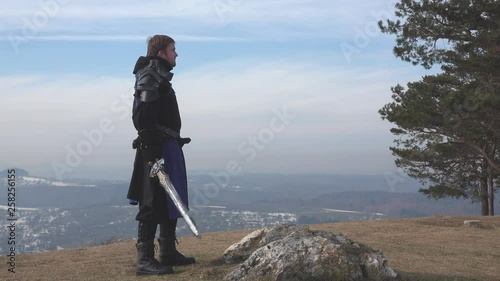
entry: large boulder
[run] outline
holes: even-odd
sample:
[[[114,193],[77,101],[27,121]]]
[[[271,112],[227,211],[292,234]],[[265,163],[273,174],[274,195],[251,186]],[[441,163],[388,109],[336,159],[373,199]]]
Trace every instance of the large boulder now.
[[[239,242],[228,248],[222,258],[227,263],[236,263],[242,262],[238,268],[226,276],[225,280],[231,281],[258,280],[312,280],[325,281],[329,280],[364,281],[385,281],[400,280],[400,276],[388,266],[388,262],[381,252],[353,241],[341,233],[334,233],[322,231],[312,231],[307,226],[289,225],[284,225],[269,229],[260,229],[248,235]]]

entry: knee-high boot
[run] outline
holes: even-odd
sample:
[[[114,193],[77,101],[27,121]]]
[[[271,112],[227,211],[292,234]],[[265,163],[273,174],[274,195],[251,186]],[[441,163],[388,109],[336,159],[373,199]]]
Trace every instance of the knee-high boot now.
[[[136,270],[136,275],[160,275],[173,273],[172,267],[160,264],[154,257],[155,252],[154,245],[154,239],[157,225],[143,222],[139,222],[138,231],[138,238],[136,246],[138,255],[137,257]]]
[[[160,247],[160,262],[162,265],[173,266],[178,266],[194,264],[196,261],[194,257],[187,257],[177,251],[176,246],[177,239],[175,233],[177,221],[176,219],[172,220],[165,224],[160,224],[160,237],[158,240]]]

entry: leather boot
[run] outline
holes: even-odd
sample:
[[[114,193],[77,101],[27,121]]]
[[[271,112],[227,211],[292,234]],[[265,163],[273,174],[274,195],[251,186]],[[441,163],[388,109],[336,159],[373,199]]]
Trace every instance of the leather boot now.
[[[171,236],[163,238],[161,236],[158,240],[160,247],[160,264],[168,266],[180,266],[194,264],[196,261],[194,257],[186,257],[182,254],[176,250],[176,241],[177,241],[175,236]]]
[[[138,254],[136,266],[136,275],[158,275],[169,274],[173,273],[172,267],[163,265],[158,262],[154,257],[154,240],[147,240],[136,244]]]

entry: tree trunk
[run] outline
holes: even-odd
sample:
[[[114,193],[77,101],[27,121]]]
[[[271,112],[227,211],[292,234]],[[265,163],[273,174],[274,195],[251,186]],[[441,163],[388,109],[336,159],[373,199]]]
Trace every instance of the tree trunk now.
[[[487,174],[486,176],[484,172],[480,179],[480,190],[481,210],[481,215],[484,216],[488,216],[489,214],[489,208],[488,183],[488,179]]]
[[[490,169],[490,172],[488,176],[489,194],[489,214],[490,216],[494,216],[494,204],[495,192],[493,178],[493,169]]]
[[[470,142],[448,142],[451,143],[464,144],[473,148],[477,150],[483,157],[483,159],[489,167],[491,167],[497,172],[495,173],[500,173],[500,165],[497,165],[500,163],[495,162],[494,158],[490,157],[490,156],[485,149],[486,148],[482,148],[475,144]],[[495,147],[494,146],[493,151],[495,151]]]

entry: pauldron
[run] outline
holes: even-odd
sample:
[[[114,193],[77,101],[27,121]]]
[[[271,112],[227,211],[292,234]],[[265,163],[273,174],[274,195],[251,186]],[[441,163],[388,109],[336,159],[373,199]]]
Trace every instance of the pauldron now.
[[[140,99],[141,102],[152,102],[159,98],[159,92],[158,92],[160,85],[166,81],[169,82],[171,81],[173,74],[160,66],[159,61],[153,58],[148,65],[136,73],[136,84],[135,88],[136,92],[135,96]]]

